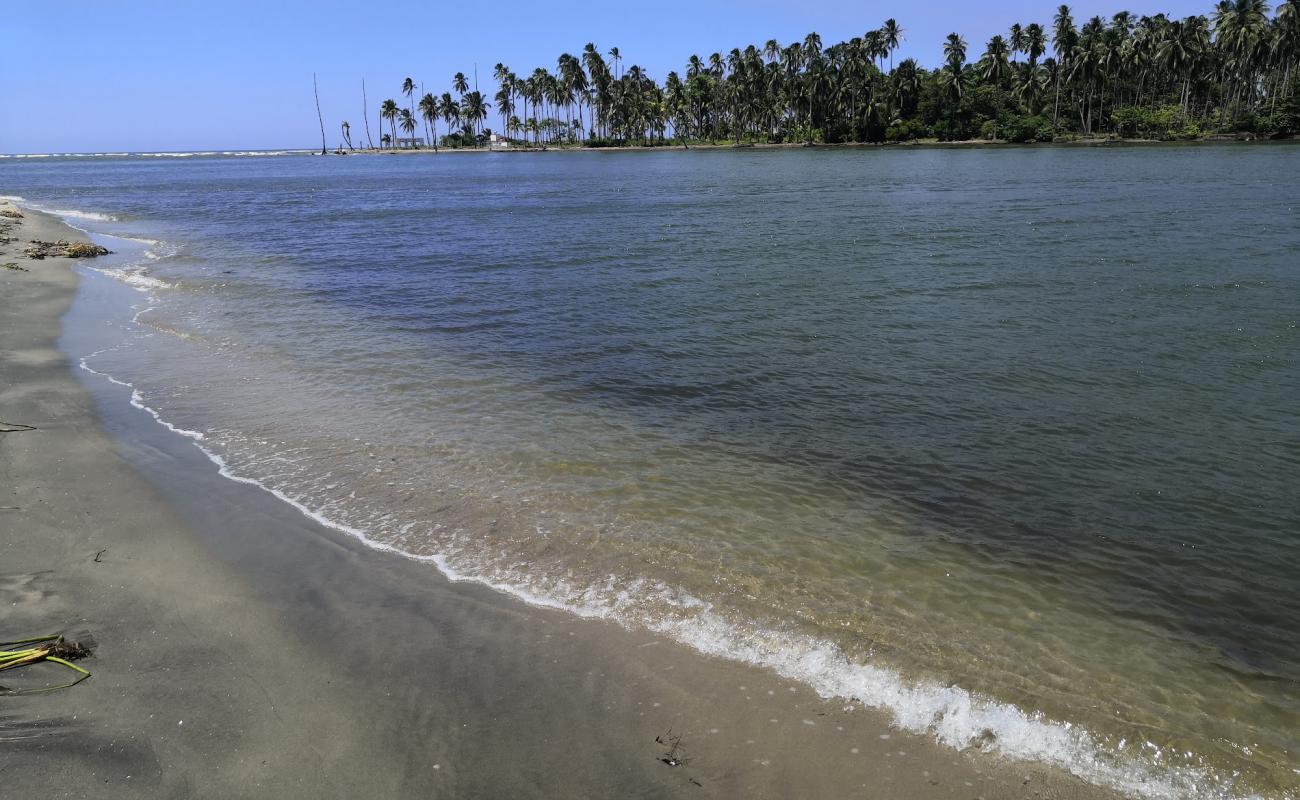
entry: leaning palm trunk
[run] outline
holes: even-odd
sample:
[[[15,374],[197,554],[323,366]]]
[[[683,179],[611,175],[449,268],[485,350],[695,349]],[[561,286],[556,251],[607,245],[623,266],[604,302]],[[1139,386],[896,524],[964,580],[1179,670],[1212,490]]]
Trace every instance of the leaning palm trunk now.
[[[364,78],[362,82],[363,96],[363,118],[369,149],[373,150],[374,148],[368,124],[368,119],[369,107],[366,95]]]
[[[323,117],[321,113],[317,83],[316,74],[313,72],[313,87],[316,109],[318,113],[318,119],[320,126],[320,130],[322,142],[322,146],[321,155],[326,155],[327,150],[325,132],[323,122]]]

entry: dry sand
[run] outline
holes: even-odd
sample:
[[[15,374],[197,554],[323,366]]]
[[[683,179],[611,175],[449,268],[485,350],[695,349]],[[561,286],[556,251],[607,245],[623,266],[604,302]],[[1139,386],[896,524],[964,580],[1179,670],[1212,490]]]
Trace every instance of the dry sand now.
[[[91,679],[72,689],[45,695],[0,698],[0,786],[5,796],[115,797],[776,798],[1111,798],[1056,770],[946,749],[923,737],[893,731],[882,713],[830,701],[755,668],[708,658],[659,637],[524,604],[477,585],[450,583],[430,566],[372,550],[312,521],[260,489],[222,479],[199,451],[127,404],[124,390],[75,370],[59,347],[60,321],[77,292],[78,274],[66,258],[32,262],[18,257],[27,239],[84,239],[58,221],[28,210],[15,242],[0,246],[0,263],[17,262],[29,272],[0,269],[0,420],[37,428],[0,437],[0,639],[58,631],[92,635],[99,645]],[[669,734],[680,737],[682,767],[662,763]]]

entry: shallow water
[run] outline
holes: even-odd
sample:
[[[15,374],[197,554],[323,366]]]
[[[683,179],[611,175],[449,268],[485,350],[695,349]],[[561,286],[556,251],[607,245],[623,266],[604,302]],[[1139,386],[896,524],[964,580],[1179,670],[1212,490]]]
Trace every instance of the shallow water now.
[[[1295,409],[1300,390],[1300,147],[1281,145],[1066,149],[490,154],[400,158],[56,158],[0,164],[0,191],[71,215],[75,225],[139,239],[99,266],[141,290],[139,321],[85,365],[134,385],[140,403],[187,431],[232,474],[254,480],[363,537],[532,599],[663,631],[713,653],[760,662],[820,689],[893,709],[901,727],[932,730],[943,741],[1057,763],[1091,780],[1149,797],[1290,796],[1300,781],[1300,428]]]

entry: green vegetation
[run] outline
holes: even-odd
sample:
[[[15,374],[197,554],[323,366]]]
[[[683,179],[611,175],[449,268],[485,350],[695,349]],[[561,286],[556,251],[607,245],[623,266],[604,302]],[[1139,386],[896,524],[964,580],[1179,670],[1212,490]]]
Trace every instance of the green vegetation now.
[[[893,64],[905,32],[893,18],[860,37],[825,47],[816,32],[785,47],[774,41],[687,60],[683,73],[669,72],[661,85],[636,64],[625,68],[617,47],[604,54],[588,43],[580,58],[561,54],[554,72],[539,67],[522,79],[503,64],[496,64],[494,106],[506,136],[516,145],[655,146],[695,142],[768,143],[901,142],[920,139],[1038,142],[1085,137],[1195,138],[1211,134],[1287,135],[1299,131],[1300,0],[1285,0],[1271,18],[1266,0],[1222,0],[1210,15],[1174,20],[1162,14],[1139,17],[1125,11],[1077,25],[1068,6],[1059,6],[1049,24],[1013,24],[1007,34],[992,36],[978,60],[969,62],[967,42],[955,32],[946,38],[943,65],[927,70],[911,58]],[[433,141],[452,147],[485,145],[491,132],[482,126],[490,111],[487,100],[457,72],[451,93],[424,95],[418,106]],[[415,126],[414,113],[387,99],[379,111],[396,141],[397,119],[409,137]],[[409,102],[414,84],[409,77],[402,86]],[[438,119],[446,123],[447,135],[437,138]]]
[[[15,690],[0,686],[0,694],[24,694],[69,688],[90,677],[90,672],[70,662],[91,656],[90,649],[76,642],[71,642],[58,635],[51,635],[0,643],[0,672],[8,671],[43,663],[54,663],[78,673],[78,677],[66,684],[33,689]]]

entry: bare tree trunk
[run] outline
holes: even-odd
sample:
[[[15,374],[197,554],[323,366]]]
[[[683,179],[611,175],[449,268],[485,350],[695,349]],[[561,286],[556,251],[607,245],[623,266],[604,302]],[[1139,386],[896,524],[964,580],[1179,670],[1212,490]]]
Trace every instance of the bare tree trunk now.
[[[366,96],[364,78],[362,82],[363,96],[363,118],[369,149],[373,150],[374,148],[368,125],[368,102]]]
[[[323,124],[323,117],[320,108],[316,77],[316,73],[313,73],[313,87],[320,128],[322,143],[321,155],[326,155],[327,153],[325,132]]]

